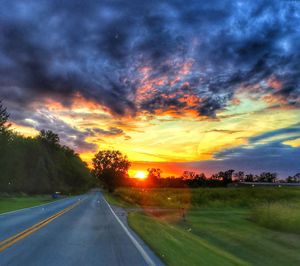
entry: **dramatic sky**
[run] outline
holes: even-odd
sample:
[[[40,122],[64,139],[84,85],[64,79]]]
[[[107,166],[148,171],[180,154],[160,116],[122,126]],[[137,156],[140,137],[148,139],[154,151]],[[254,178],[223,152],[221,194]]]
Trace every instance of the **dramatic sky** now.
[[[209,173],[230,168],[254,172],[267,171],[276,171],[281,175],[294,174],[300,170],[300,1],[205,1],[171,0],[167,1],[115,0],[102,1],[52,0],[2,0],[0,12],[0,98],[8,108],[14,129],[27,136],[34,136],[40,129],[50,129],[59,134],[62,142],[72,147],[88,162],[98,149],[120,149],[133,161],[133,171],[153,166],[161,167],[166,175],[179,173],[187,169]]]

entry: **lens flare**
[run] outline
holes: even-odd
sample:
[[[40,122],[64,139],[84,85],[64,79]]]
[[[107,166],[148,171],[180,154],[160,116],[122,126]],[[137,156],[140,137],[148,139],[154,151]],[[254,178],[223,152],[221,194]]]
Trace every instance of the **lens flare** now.
[[[137,171],[134,176],[135,178],[144,179],[147,177],[145,172],[143,171]]]

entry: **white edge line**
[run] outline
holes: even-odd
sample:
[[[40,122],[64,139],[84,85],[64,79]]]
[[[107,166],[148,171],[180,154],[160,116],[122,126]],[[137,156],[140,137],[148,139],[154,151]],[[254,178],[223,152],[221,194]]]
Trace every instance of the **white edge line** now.
[[[19,209],[12,211],[1,213],[0,212],[0,216],[5,216],[3,215],[11,214],[23,211],[32,209],[44,206],[55,203],[56,202],[62,201],[63,200],[67,198],[63,198],[61,199],[50,202],[39,205],[34,206],[25,208]]]
[[[138,242],[135,238],[130,232],[127,228],[115,213],[109,204],[104,197],[105,196],[102,196],[107,205],[114,216],[118,222],[124,230],[125,232],[128,236],[134,245],[140,253],[148,265],[153,266],[155,266],[156,265],[143,248]]]

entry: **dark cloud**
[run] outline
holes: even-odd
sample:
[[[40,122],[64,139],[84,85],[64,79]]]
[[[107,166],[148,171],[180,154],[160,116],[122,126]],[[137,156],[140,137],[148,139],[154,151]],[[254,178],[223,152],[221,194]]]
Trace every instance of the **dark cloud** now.
[[[223,133],[232,134],[241,132],[241,130],[234,130],[218,129],[213,129],[205,131],[205,133],[215,132],[216,133]]]
[[[217,165],[221,168],[231,168],[239,170],[252,171],[256,172],[269,171],[277,172],[283,177],[294,174],[300,171],[298,159],[300,155],[300,147],[292,147],[288,145],[283,144],[277,140],[277,142],[273,141],[265,144],[256,145],[256,146],[252,148],[240,147],[224,151],[217,154],[215,157],[222,160],[211,161],[211,165]]]
[[[0,21],[0,97],[24,105],[45,97],[52,97],[66,105],[70,104],[73,94],[79,92],[86,98],[95,100],[117,115],[134,115],[140,111],[155,113],[157,109],[162,110],[175,109],[179,112],[192,109],[202,116],[215,117],[218,110],[225,108],[237,89],[243,85],[246,89],[255,84],[261,84],[260,95],[268,94],[292,107],[299,107],[300,83],[300,35],[297,29],[300,22],[300,5],[292,1],[238,1],[211,1],[207,4],[197,1],[150,1],[144,2],[135,0],[127,1],[61,1],[32,1],[7,0],[1,2]],[[144,82],[143,75],[138,71],[145,66],[151,67],[151,80],[162,78],[168,81],[164,84],[152,83],[150,87],[154,94],[137,101],[136,96]],[[183,90],[183,82],[189,89],[189,93],[202,99],[198,103],[190,106],[190,102],[178,99],[178,92]],[[281,87],[275,90],[262,83],[272,76],[281,81]],[[192,65],[185,74],[180,72],[181,66],[189,59],[194,60]],[[168,95],[162,98],[161,94]],[[178,77],[178,81],[172,82]]]
[[[54,116],[47,110],[40,110],[36,112],[32,110],[25,110],[24,108],[14,107],[10,113],[11,118],[19,125],[33,128],[39,131],[43,129],[52,131],[58,134],[61,140],[62,144],[67,145],[72,148],[79,152],[92,151],[96,151],[97,145],[86,141],[86,138],[90,136],[94,136],[94,132],[98,131],[98,129],[92,129],[94,130],[87,129],[83,131],[71,126],[55,116]],[[108,134],[109,131],[102,130]],[[114,134],[115,132],[110,133]]]
[[[265,171],[278,171],[282,176],[294,174],[300,171],[300,166],[298,161],[300,157],[300,147],[292,147],[283,143],[283,142],[300,138],[300,124],[293,125],[295,126],[271,131],[249,138],[249,144],[239,146],[234,148],[226,149],[215,154],[214,157],[217,161],[210,163],[235,169],[237,166],[239,170],[256,171],[256,172]]]
[[[111,127],[107,130],[101,129],[99,128],[87,129],[87,133],[88,131],[90,135],[93,136],[97,135],[98,136],[104,136],[108,137],[115,136],[119,136],[124,134],[124,131],[121,129],[113,127]]]
[[[293,140],[299,138],[300,138],[300,124],[296,124],[287,128],[283,128],[276,130],[267,132],[253,137],[249,138],[249,143],[254,144],[260,141],[268,140],[269,139],[273,137],[277,137],[277,141],[280,140],[281,142],[285,140]]]
[[[93,143],[86,141],[86,138],[91,137],[97,137],[97,141],[103,141],[99,138],[103,137],[106,138],[124,136],[125,141],[126,140],[130,139],[130,136],[126,135],[122,129],[115,127],[110,127],[107,129],[97,128],[95,127],[91,128],[88,124],[84,130],[80,130],[75,127],[70,125],[51,113],[48,108],[42,108],[37,111],[31,108],[25,108],[22,106],[11,105],[9,109],[11,110],[10,114],[10,118],[20,126],[31,127],[39,131],[43,129],[50,130],[58,134],[63,144],[70,146],[78,152],[92,151],[96,151],[97,145]],[[95,119],[100,119],[96,115]]]

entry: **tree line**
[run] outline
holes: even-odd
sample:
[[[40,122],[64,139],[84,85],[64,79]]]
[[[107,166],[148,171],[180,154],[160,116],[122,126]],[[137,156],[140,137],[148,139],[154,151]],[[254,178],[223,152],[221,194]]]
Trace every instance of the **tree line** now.
[[[104,150],[97,153],[93,160],[93,175],[100,181],[101,185],[108,189],[111,193],[117,187],[123,186],[134,187],[163,187],[183,188],[187,187],[191,188],[204,187],[223,187],[233,183],[257,182],[262,183],[275,183],[276,181],[292,183],[296,183],[300,182],[300,172],[293,176],[289,176],[286,180],[278,180],[276,173],[268,172],[264,172],[258,175],[247,173],[247,174],[242,171],[236,171],[232,169],[225,171],[221,171],[208,177],[203,173],[198,174],[198,173],[191,171],[184,171],[180,177],[162,177],[162,170],[159,168],[149,168],[147,178],[142,180],[135,178],[130,178],[128,175],[128,171],[130,164],[129,159],[119,151]]]
[[[245,183],[249,182],[260,183],[273,183],[277,182],[284,183],[300,183],[300,173],[295,174],[294,176],[290,176],[284,180],[279,180],[276,173],[268,172],[263,172],[260,174],[256,174],[246,173],[242,171],[236,171],[232,169],[225,171],[221,171],[212,175],[208,177],[203,173],[198,173],[191,171],[184,171],[180,177],[161,177],[162,171],[158,168],[149,168],[148,171],[147,186],[158,187],[176,187],[174,188],[187,187],[193,188],[202,187],[225,187],[230,184],[237,183]],[[129,180],[130,185],[138,186],[142,183],[138,180]]]
[[[41,130],[39,134],[35,137],[25,137],[17,133],[10,129],[9,118],[9,114],[0,101],[0,192],[5,192],[9,193],[22,192],[32,194],[52,193],[58,191],[65,193],[75,193],[84,191],[92,185],[92,179],[88,167],[73,150],[66,146],[60,144],[59,136],[53,132],[48,130]]]

